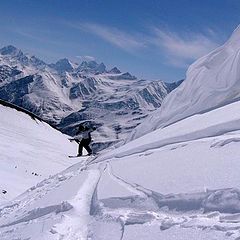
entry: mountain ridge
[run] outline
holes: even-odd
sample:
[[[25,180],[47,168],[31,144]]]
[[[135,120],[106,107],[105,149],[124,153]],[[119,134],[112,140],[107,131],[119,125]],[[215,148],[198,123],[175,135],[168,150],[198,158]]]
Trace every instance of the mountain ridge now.
[[[81,64],[75,63],[66,58],[61,59],[54,63],[48,64],[34,56],[26,55],[19,49],[10,45],[0,49],[0,98],[15,104],[32,112],[58,128],[65,133],[74,135],[74,127],[83,122],[91,122],[101,127],[96,134],[96,139],[103,141],[118,141],[126,137],[132,129],[136,126],[152,111],[160,107],[164,97],[181,83],[181,81],[174,83],[165,83],[159,80],[153,81],[139,79],[127,72],[121,72],[116,66],[108,70],[104,63],[98,63],[95,61],[83,61]],[[121,129],[120,136],[116,133],[115,129],[119,124]],[[67,122],[70,127],[65,127]]]

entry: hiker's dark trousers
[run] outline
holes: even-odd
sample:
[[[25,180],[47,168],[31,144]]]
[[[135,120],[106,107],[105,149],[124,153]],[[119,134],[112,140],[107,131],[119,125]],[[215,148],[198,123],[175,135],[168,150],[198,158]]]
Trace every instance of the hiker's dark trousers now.
[[[89,146],[89,145],[91,141],[91,139],[82,139],[79,144],[78,153],[78,155],[82,155],[83,146],[86,150],[87,150],[88,154],[92,154],[92,150]]]

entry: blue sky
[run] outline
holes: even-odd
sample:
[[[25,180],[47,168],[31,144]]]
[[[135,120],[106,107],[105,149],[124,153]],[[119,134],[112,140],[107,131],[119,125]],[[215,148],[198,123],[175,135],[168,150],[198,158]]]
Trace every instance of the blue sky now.
[[[223,43],[240,23],[240,0],[234,0],[126,0],[39,0],[0,0],[0,46],[12,44],[31,54],[35,55],[48,62],[54,62],[58,59],[65,57],[75,61],[95,59],[99,62],[104,62],[109,68],[115,66],[124,71],[128,71],[141,78],[152,79],[161,79],[167,81],[174,81],[184,78],[187,66],[195,60]]]

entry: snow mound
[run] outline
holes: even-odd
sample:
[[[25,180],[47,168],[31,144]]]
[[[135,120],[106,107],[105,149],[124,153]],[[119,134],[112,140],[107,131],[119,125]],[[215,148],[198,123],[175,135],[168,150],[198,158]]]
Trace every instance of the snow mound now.
[[[199,59],[189,67],[186,75],[186,79],[179,87],[166,97],[161,108],[156,111],[134,130],[128,139],[130,141],[158,128],[161,128],[180,120],[195,114],[204,112],[235,101],[239,100],[240,94],[240,25],[233,33],[229,40],[225,44],[203,57]]]
[[[230,189],[226,190],[221,190],[214,192],[208,196],[208,197],[204,202],[204,207],[205,211],[220,211],[232,213],[235,213],[240,211],[240,191],[237,189]]]

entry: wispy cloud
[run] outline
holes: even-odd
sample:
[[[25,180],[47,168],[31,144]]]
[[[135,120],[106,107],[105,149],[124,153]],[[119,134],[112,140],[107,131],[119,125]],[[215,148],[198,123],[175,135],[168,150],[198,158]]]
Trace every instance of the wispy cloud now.
[[[81,60],[79,61],[95,61],[96,60],[95,57],[91,56],[77,56],[75,57]]]
[[[108,42],[126,51],[132,52],[133,51],[146,47],[146,45],[145,41],[139,38],[139,34],[135,33],[130,34],[117,28],[107,26],[93,23],[76,23],[72,24],[72,23],[67,25],[90,33],[95,35]]]
[[[154,36],[150,41],[153,44],[158,47],[163,51],[167,58],[169,63],[178,67],[185,67],[192,61],[206,54],[220,45],[218,42],[214,40],[214,33],[206,35],[199,33],[190,33],[183,35],[183,36],[177,33],[163,30],[159,28],[153,28]]]
[[[219,46],[215,32],[211,28],[206,28],[204,33],[171,31],[163,29],[164,28],[150,26],[144,28],[144,34],[139,32],[127,32],[117,28],[95,23],[83,22],[74,23],[70,22],[65,22],[68,26],[94,35],[125,51],[132,53],[139,53],[139,50],[148,50],[160,53],[167,64],[180,68],[186,68],[190,63]]]

